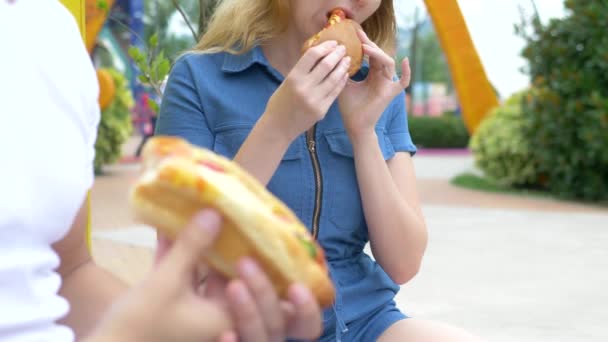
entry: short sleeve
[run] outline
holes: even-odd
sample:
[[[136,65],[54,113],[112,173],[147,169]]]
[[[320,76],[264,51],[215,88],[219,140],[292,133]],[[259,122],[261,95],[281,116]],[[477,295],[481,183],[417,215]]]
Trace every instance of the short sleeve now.
[[[392,117],[388,123],[387,132],[389,138],[394,148],[395,152],[409,152],[412,156],[418,151],[412,140],[409,132],[406,107],[405,102],[405,92],[402,92],[392,101],[390,107],[391,107]]]
[[[191,67],[188,62],[188,56],[183,56],[176,61],[171,71],[166,84],[161,103],[159,115],[155,130],[155,135],[162,135],[177,136],[187,140],[191,143],[206,148],[212,148],[214,137],[207,123],[200,95],[197,89],[196,79],[193,75]]]

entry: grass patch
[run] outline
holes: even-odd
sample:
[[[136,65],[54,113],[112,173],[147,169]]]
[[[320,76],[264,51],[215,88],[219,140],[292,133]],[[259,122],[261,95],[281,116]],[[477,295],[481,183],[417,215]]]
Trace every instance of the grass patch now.
[[[501,194],[521,196],[544,199],[550,199],[562,202],[576,204],[580,204],[595,207],[602,209],[608,209],[608,201],[592,202],[560,198],[553,195],[550,192],[537,189],[511,187],[503,185],[491,179],[471,173],[463,173],[451,179],[450,183],[456,186],[472,190]]]
[[[545,198],[552,198],[551,194],[546,191],[523,188],[516,188],[503,185],[488,178],[471,173],[464,173],[454,177],[451,181],[451,184],[472,190],[496,193],[510,194],[514,195],[529,196]]]

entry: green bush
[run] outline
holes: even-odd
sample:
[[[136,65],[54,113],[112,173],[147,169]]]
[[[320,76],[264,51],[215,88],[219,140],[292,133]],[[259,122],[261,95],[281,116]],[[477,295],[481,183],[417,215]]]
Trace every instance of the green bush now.
[[[476,166],[482,170],[492,180],[502,185],[511,186],[529,186],[537,183],[539,175],[538,166],[534,158],[533,151],[529,138],[524,132],[529,124],[530,116],[522,112],[522,97],[528,93],[524,91],[513,95],[500,106],[491,111],[481,123],[470,141],[470,147],[473,154]]]
[[[467,147],[469,139],[469,134],[461,118],[457,116],[448,114],[437,117],[427,116],[410,116],[408,119],[409,130],[413,141],[418,148],[463,148]]]
[[[96,153],[94,163],[95,173],[100,174],[103,170],[103,166],[114,163],[121,157],[123,145],[131,134],[133,129],[131,118],[131,110],[134,105],[134,100],[127,79],[120,73],[112,69],[108,69],[115,83],[116,91],[114,99],[111,103],[101,114],[101,119],[98,127],[97,138],[95,145]]]
[[[565,2],[569,13],[565,18],[552,20],[545,26],[534,19],[529,27],[521,26],[517,29],[527,42],[523,55],[529,62],[529,72],[535,87],[523,104],[523,112],[530,116],[530,125],[523,127],[523,135],[529,138],[534,158],[538,163],[539,173],[543,175],[543,183],[551,192],[560,197],[594,200],[608,199],[608,34],[608,1],[586,0],[569,0]],[[526,28],[531,28],[531,33],[526,32]]]

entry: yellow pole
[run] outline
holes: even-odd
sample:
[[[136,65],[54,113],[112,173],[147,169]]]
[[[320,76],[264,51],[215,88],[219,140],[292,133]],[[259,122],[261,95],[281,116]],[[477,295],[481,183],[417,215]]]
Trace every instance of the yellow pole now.
[[[116,0],[103,0],[104,6],[99,6],[100,0],[85,0],[86,12],[86,47],[90,54],[93,51],[99,34],[108,18],[110,11]]]
[[[86,26],[85,5],[85,0],[60,0],[73,15],[79,27],[84,44],[86,42]],[[90,190],[87,194],[86,203],[87,211],[86,240],[87,245],[91,250],[91,209]]]
[[[471,37],[457,0],[425,0],[426,6],[430,15],[449,65],[453,81],[458,95],[464,121],[470,133],[474,133],[479,124],[490,110],[498,104],[498,98],[486,74]]]

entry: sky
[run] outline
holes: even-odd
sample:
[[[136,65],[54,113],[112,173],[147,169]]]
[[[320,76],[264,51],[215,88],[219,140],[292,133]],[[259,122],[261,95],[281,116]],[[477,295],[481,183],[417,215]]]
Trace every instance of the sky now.
[[[520,14],[518,5],[522,6],[527,13],[532,14],[531,0],[458,0],[470,33],[485,70],[490,80],[498,90],[503,98],[526,87],[528,83],[528,76],[518,71],[527,62],[519,56],[524,44],[524,40],[514,34],[514,24],[520,22]],[[395,0],[395,4],[399,25],[407,26],[407,23],[412,21],[414,11],[417,6],[425,13],[424,0]],[[535,0],[542,21],[546,21],[551,18],[564,16],[563,0]]]

